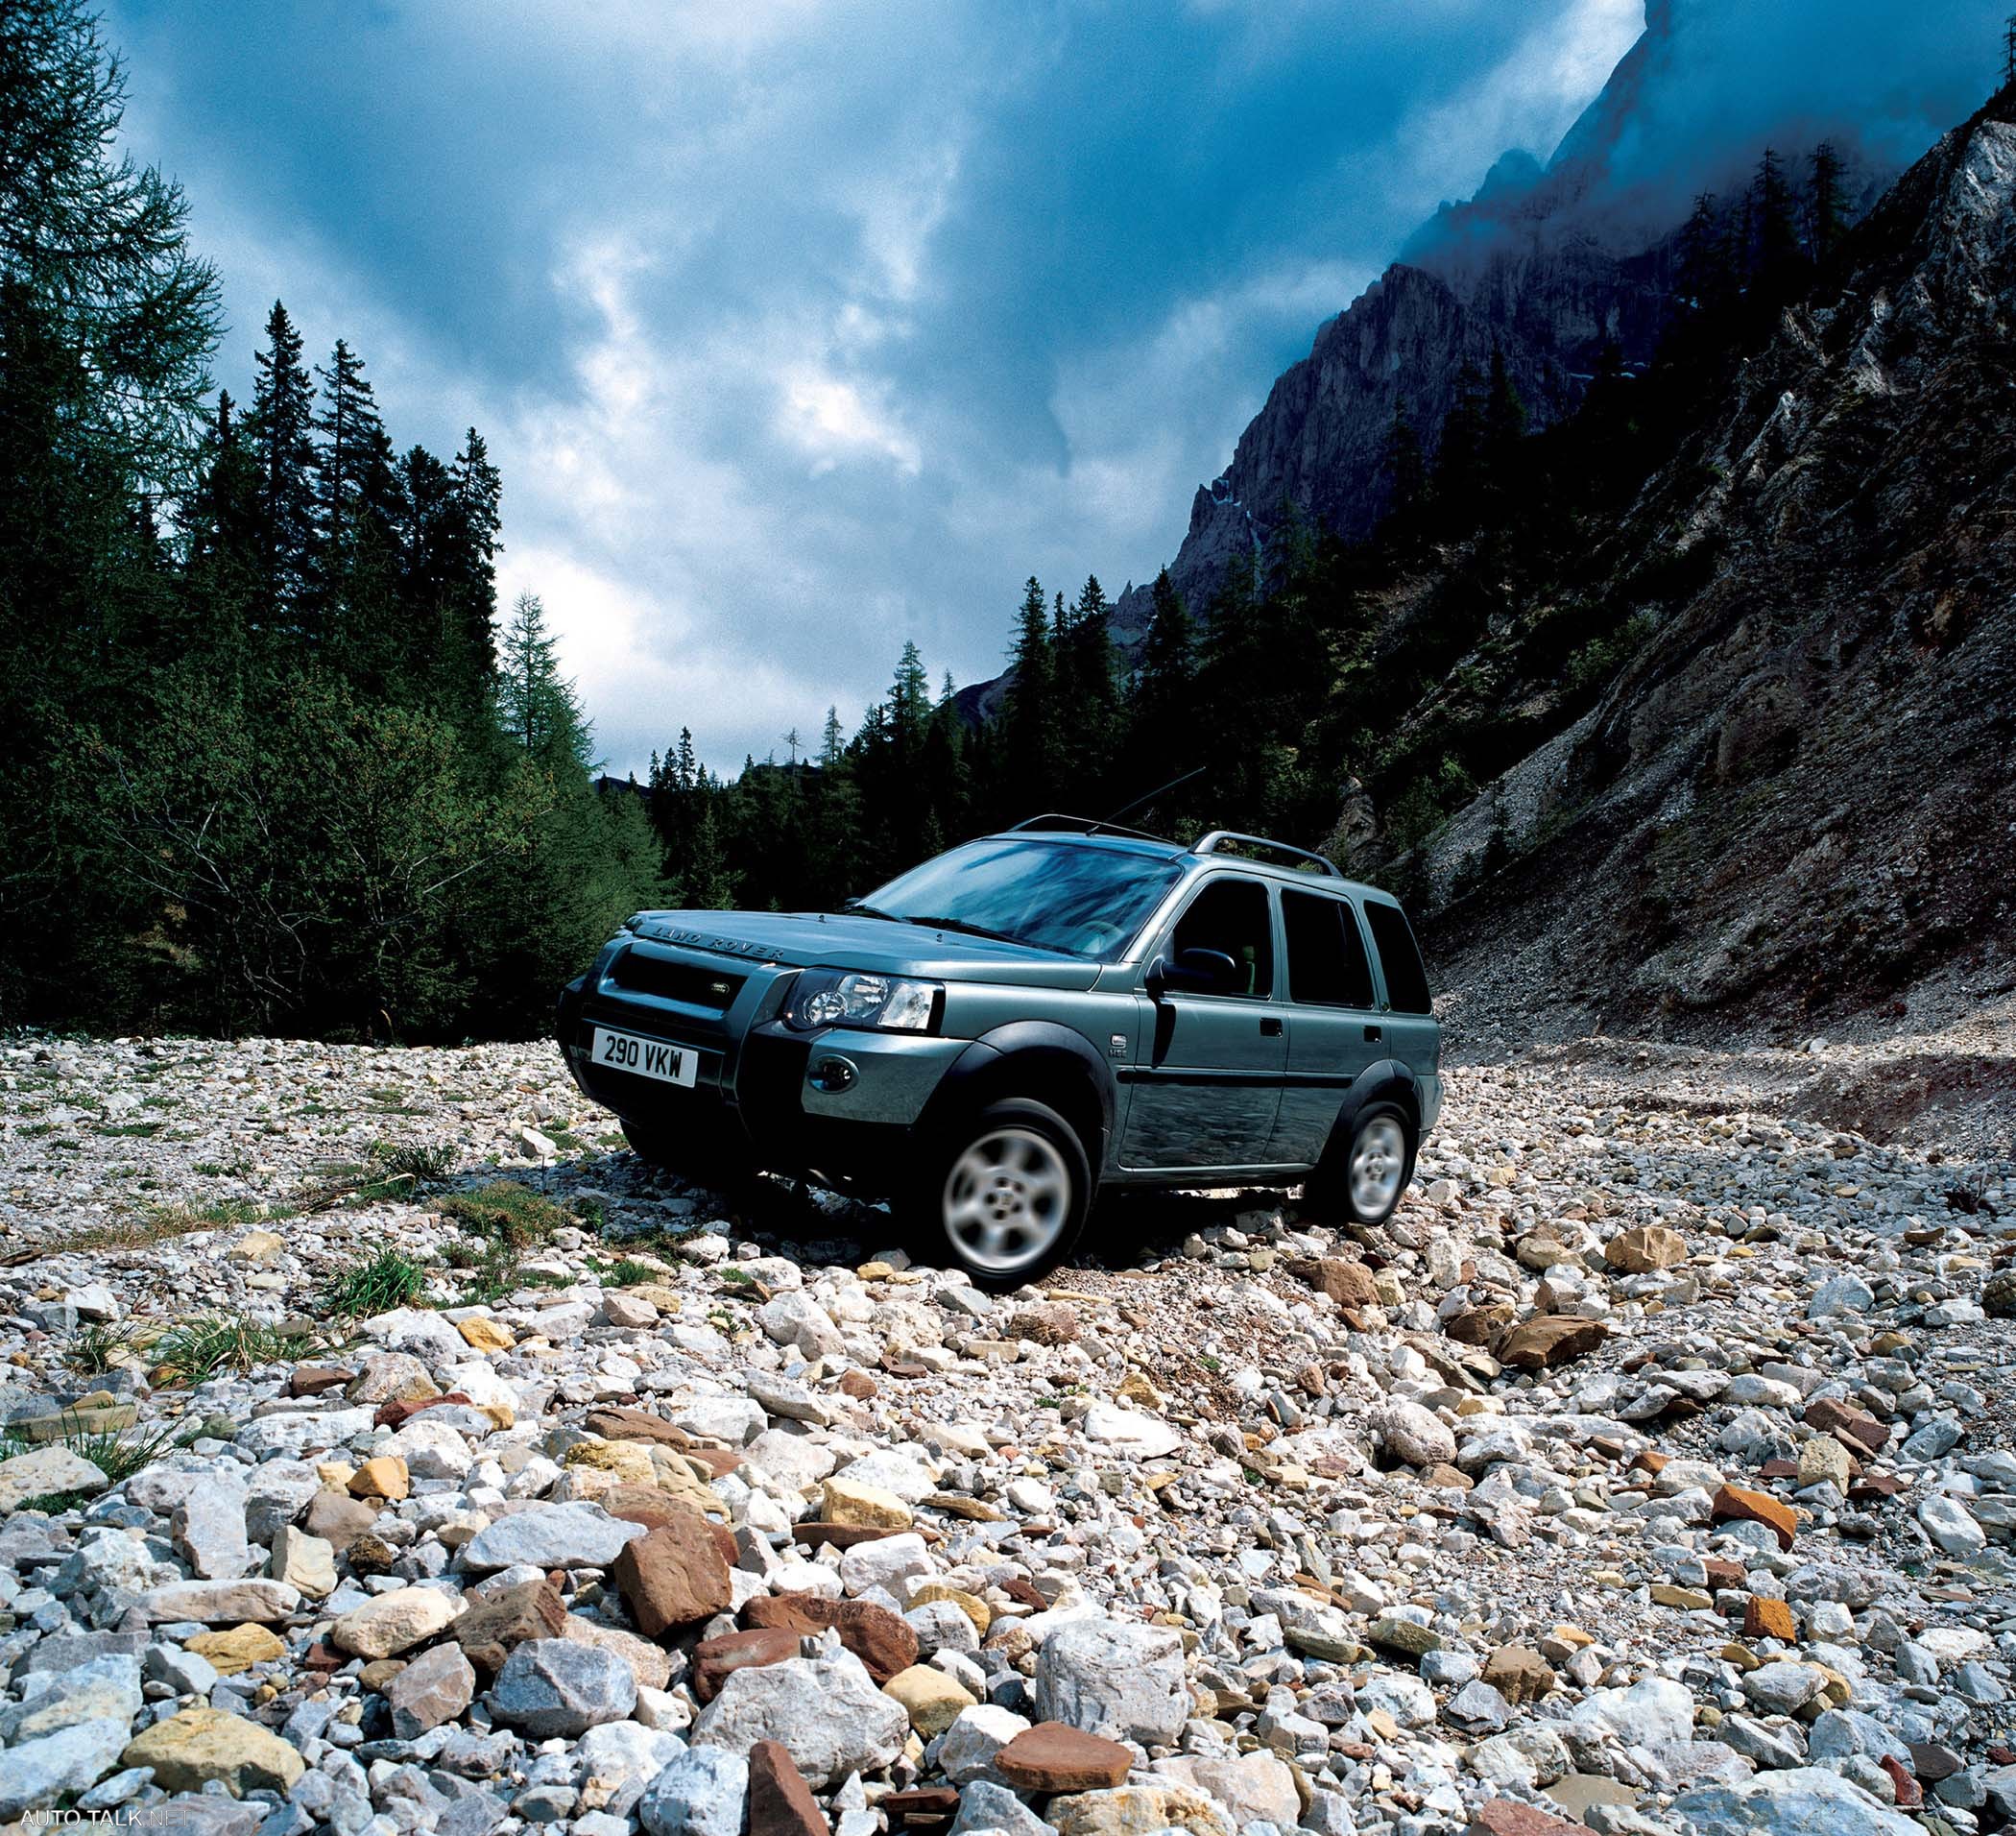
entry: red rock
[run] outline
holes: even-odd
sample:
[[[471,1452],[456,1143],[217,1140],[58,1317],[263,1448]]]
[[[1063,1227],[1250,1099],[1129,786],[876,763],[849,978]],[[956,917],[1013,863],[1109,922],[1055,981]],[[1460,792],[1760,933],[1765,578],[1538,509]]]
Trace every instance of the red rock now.
[[[844,1524],[813,1519],[800,1521],[792,1526],[793,1540],[814,1547],[825,1543],[843,1550],[857,1544],[906,1533],[912,1526],[864,1525]]]
[[[641,1410],[610,1404],[590,1411],[584,1420],[584,1428],[605,1439],[656,1441],[684,1451],[692,1446],[691,1437],[671,1423]]]
[[[1870,1458],[1886,1446],[1891,1437],[1890,1427],[1867,1413],[1834,1398],[1814,1398],[1803,1411],[1803,1421],[1820,1432],[1833,1434],[1849,1447],[1850,1452]]]
[[[1059,1722],[1044,1722],[1018,1733],[995,1754],[993,1769],[1014,1789],[1044,1793],[1065,1793],[1109,1789],[1124,1784],[1134,1758],[1127,1747]]]
[[[879,1686],[918,1660],[919,1647],[915,1631],[891,1610],[866,1602],[830,1600],[801,1594],[758,1597],[748,1602],[741,1613],[750,1628],[780,1628],[802,1636],[818,1634],[830,1628],[838,1631],[843,1646],[857,1655]]]
[[[1002,1590],[1013,1600],[1037,1611],[1048,1610],[1050,1605],[1031,1582],[1022,1577],[1011,1576],[1003,1579],[999,1584]]]
[[[879,1392],[872,1377],[856,1367],[851,1367],[841,1375],[837,1386],[842,1392],[853,1400],[870,1400]]]
[[[656,1638],[698,1625],[728,1608],[732,1601],[730,1568],[704,1517],[689,1512],[628,1543],[618,1554],[611,1573],[644,1635]]]
[[[1311,1287],[1342,1306],[1366,1307],[1380,1304],[1372,1273],[1362,1263],[1344,1258],[1323,1258],[1298,1263],[1293,1271]]]
[[[472,1399],[462,1391],[453,1391],[442,1395],[417,1400],[392,1399],[381,1405],[374,1414],[374,1426],[396,1429],[413,1416],[426,1410],[451,1404],[468,1405]]]
[[[334,1367],[305,1365],[295,1366],[289,1376],[288,1394],[295,1398],[319,1396],[332,1389],[342,1388],[350,1382],[357,1373]]]
[[[1564,1315],[1536,1316],[1509,1328],[1499,1340],[1493,1351],[1500,1363],[1513,1368],[1548,1368],[1595,1351],[1609,1334],[1603,1321]]]
[[[1651,1449],[1644,1449],[1636,1454],[1629,1464],[1630,1470],[1641,1471],[1656,1476],[1668,1462],[1670,1456]]]
[[[1707,1558],[1703,1563],[1708,1583],[1712,1589],[1724,1590],[1742,1588],[1747,1584],[1747,1573],[1742,1564],[1722,1558]]]
[[[566,1608],[557,1589],[547,1581],[530,1581],[506,1589],[488,1600],[472,1592],[465,1595],[470,1608],[453,1623],[448,1632],[478,1671],[490,1676],[500,1670],[511,1650],[521,1641],[558,1637],[567,1618]]]
[[[1725,1484],[1716,1492],[1712,1506],[1713,1521],[1749,1520],[1764,1524],[1775,1533],[1782,1551],[1790,1551],[1795,1540],[1798,1517],[1792,1509],[1767,1494]]]
[[[1895,1789],[1898,1809],[1908,1810],[1920,1807],[1923,1802],[1923,1791],[1919,1782],[1893,1755],[1881,1755],[1878,1762],[1889,1776]]]
[[[743,1667],[762,1667],[793,1659],[799,1655],[800,1634],[785,1628],[756,1628],[723,1634],[701,1641],[694,1649],[692,1681],[695,1694],[703,1703],[711,1700],[732,1673]]]
[[[808,1785],[786,1749],[774,1739],[756,1742],[748,1755],[749,1774],[748,1794],[749,1836],[829,1836],[829,1826]]]
[[[1566,1821],[1529,1805],[1503,1799],[1494,1799],[1481,1805],[1467,1827],[1466,1836],[1586,1836],[1583,1824]]]
[[[1788,1605],[1783,1600],[1753,1595],[1746,1600],[1744,1608],[1743,1634],[1746,1638],[1771,1638],[1789,1643],[1797,1640],[1796,1622]]]
[[[1768,1480],[1792,1479],[1798,1477],[1799,1469],[1797,1462],[1784,1460],[1772,1460],[1765,1462],[1760,1469],[1761,1476]]]

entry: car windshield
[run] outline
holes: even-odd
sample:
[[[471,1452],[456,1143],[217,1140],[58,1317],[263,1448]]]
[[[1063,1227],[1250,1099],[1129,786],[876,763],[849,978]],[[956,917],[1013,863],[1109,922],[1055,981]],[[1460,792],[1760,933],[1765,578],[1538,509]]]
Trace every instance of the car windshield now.
[[[968,844],[930,860],[868,894],[856,906],[917,924],[939,923],[961,932],[986,935],[1092,960],[1112,961],[1123,952],[1182,871],[1177,862],[1119,850],[1030,839],[994,839]]]

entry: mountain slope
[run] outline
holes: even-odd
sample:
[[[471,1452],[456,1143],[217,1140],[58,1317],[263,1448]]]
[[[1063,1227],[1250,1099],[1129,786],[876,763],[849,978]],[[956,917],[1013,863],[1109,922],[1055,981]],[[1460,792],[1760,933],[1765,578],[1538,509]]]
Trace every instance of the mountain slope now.
[[[1773,338],[1642,494],[1609,548],[1610,596],[1622,614],[1640,556],[1662,547],[1703,559],[1705,579],[1678,604],[1662,606],[1650,636],[1582,719],[1491,785],[1411,861],[1437,889],[1464,888],[1432,924],[1431,948],[1473,1032],[1636,1027],[1707,1034],[1767,1017],[1789,1028],[1956,986],[1978,995],[2016,985],[2016,133],[2006,94],[1919,161],[1851,238],[1828,281],[1783,316]],[[1515,858],[1478,880],[1494,832]]]

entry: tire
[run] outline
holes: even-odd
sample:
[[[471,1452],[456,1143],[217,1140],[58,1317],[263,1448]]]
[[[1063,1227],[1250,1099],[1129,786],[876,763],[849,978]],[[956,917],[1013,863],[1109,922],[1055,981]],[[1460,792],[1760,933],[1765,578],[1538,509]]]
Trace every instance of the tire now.
[[[741,1190],[755,1174],[752,1159],[731,1145],[699,1141],[649,1124],[619,1117],[621,1129],[632,1150],[649,1166],[692,1184],[725,1195]]]
[[[1074,1130],[1059,1113],[1031,1099],[998,1100],[947,1127],[935,1139],[900,1208],[923,1261],[965,1269],[978,1286],[993,1291],[1012,1290],[1033,1280],[1069,1255],[1081,1240],[1092,1207],[1095,1179],[1086,1149]]]
[[[1321,1163],[1305,1186],[1302,1208],[1315,1217],[1339,1219],[1370,1227],[1383,1224],[1396,1209],[1413,1175],[1417,1147],[1415,1130],[1405,1112],[1394,1102],[1371,1102],[1353,1119],[1349,1134],[1333,1137]]]

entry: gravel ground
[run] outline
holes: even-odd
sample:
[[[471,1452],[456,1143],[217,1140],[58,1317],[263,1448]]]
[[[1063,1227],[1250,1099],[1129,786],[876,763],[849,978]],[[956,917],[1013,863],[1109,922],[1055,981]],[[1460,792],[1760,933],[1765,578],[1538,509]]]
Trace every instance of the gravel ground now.
[[[1452,1069],[1447,1113],[1401,1213],[1379,1234],[1318,1229],[1259,1196],[1188,1194],[1112,1206],[1093,1260],[1001,1299],[904,1258],[876,1211],[776,1186],[745,1216],[641,1168],[541,1046],[388,1051],[276,1042],[0,1041],[0,1824],[61,1808],[228,1836],[569,1828],[588,1836],[864,1836],[913,1829],[1105,1836],[1449,1832],[1996,1829],[2016,1816],[2016,1169],[2008,1144],[2010,1027],[1997,1015],[1921,1033],[1740,1053],[1581,1040]]]

